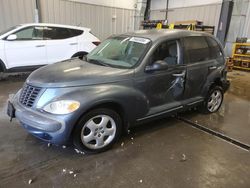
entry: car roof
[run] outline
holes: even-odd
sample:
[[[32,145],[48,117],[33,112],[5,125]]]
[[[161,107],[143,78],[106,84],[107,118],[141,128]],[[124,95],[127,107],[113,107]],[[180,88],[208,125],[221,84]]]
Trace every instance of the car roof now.
[[[91,29],[86,27],[82,27],[69,25],[58,24],[46,23],[24,23],[26,24],[21,24],[21,26],[26,26],[24,27],[29,26],[43,26],[56,27],[60,27],[69,28],[73,29],[86,30],[90,31]]]
[[[190,36],[211,36],[209,37],[213,36],[209,34],[204,32],[192,31],[187,30],[171,29],[152,29],[148,30],[139,30],[132,32],[125,33],[124,35],[128,35],[131,36],[147,38],[153,41],[153,42],[167,37],[172,38],[178,38]]]

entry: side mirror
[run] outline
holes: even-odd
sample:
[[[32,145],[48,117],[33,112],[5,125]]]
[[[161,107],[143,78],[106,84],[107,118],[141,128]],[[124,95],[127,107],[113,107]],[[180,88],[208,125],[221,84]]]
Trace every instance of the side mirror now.
[[[17,35],[13,34],[9,35],[9,37],[8,35],[7,40],[12,41],[17,39]]]
[[[147,66],[146,65],[145,71],[147,72],[158,71],[162,70],[166,70],[168,69],[168,65],[165,61],[159,60],[157,60],[157,61],[152,64],[153,65]]]

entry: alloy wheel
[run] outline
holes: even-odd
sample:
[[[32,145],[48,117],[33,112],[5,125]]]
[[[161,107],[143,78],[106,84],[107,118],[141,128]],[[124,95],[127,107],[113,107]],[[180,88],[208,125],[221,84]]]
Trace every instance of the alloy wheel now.
[[[113,118],[107,115],[97,115],[88,120],[84,125],[81,132],[81,140],[82,142],[87,148],[92,149],[99,149],[104,147],[111,143],[115,137],[116,131],[116,124]]]
[[[210,112],[214,112],[218,110],[222,102],[222,92],[219,90],[214,90],[210,96],[207,104],[207,107]]]

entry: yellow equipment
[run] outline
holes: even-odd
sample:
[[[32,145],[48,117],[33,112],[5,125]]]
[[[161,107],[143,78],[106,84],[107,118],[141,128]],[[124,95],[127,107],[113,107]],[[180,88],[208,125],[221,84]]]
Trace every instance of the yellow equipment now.
[[[233,67],[237,69],[248,70],[250,70],[250,43],[234,43],[233,45],[232,56],[232,60],[234,65]]]
[[[162,29],[162,23],[158,23],[156,29]]]

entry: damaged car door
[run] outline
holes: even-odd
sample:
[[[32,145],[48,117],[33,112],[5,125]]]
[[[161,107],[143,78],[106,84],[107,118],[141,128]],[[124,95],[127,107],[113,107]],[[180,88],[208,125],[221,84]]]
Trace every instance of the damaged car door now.
[[[190,36],[182,39],[183,40],[184,52],[184,56],[185,64],[187,64],[187,72],[186,89],[184,98],[190,102],[198,101],[202,99],[202,91],[204,86],[206,86],[206,82],[207,80],[210,67],[214,67],[213,58],[210,58],[210,53],[208,44],[205,37],[197,36]]]
[[[149,59],[149,61],[145,69],[145,77],[144,84],[140,83],[137,83],[140,88],[146,96],[148,103],[149,111],[147,115],[139,120],[144,120],[145,118],[149,118],[156,115],[167,113],[183,108],[181,101],[182,101],[185,88],[186,67],[183,63],[181,56],[181,46],[179,40],[169,40],[160,43],[155,49]]]

